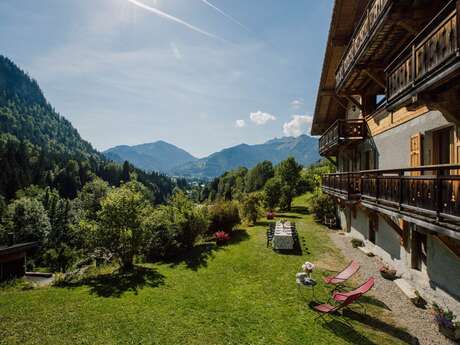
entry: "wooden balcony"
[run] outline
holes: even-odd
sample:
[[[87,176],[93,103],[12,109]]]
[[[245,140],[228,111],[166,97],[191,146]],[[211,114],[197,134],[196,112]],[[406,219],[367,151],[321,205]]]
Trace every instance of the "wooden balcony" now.
[[[385,69],[395,58],[433,18],[435,14],[442,10],[450,0],[431,0],[429,5],[422,1],[390,0],[371,0],[364,12],[338,65],[336,72],[336,94],[350,95],[366,93],[372,88],[372,92],[384,92],[386,87],[385,75]]]
[[[341,94],[344,88],[349,95],[352,91],[358,89],[362,81],[368,78],[363,75],[363,70],[356,66],[369,64],[370,60],[375,60],[381,63],[383,58],[387,55],[388,46],[385,42],[396,40],[401,40],[405,31],[396,25],[392,25],[390,21],[390,13],[394,5],[395,0],[374,0],[369,3],[352,37],[338,66],[336,73],[336,92]]]
[[[389,66],[386,70],[387,80],[387,95],[388,105],[391,107],[399,106],[414,99],[418,94],[451,79],[454,76],[459,74],[460,70],[459,37],[459,30],[457,1],[450,1],[440,12],[415,38]]]
[[[322,177],[322,191],[328,194],[342,199],[348,201],[355,201],[359,200],[360,196],[360,172],[356,173],[343,173],[327,174]]]
[[[367,131],[365,121],[362,119],[345,120],[341,119],[336,121],[333,125],[329,127],[319,140],[319,151],[321,156],[332,156],[337,154],[337,148],[341,145],[346,145],[362,141],[366,136]]]
[[[375,170],[356,172],[328,174],[322,177],[322,188],[323,192],[346,201],[359,202],[367,208],[414,223],[432,231],[460,240],[460,165],[434,165],[413,168],[386,170]]]

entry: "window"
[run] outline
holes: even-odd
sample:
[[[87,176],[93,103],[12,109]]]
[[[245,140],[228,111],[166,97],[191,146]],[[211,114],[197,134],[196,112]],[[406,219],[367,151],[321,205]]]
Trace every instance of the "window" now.
[[[374,244],[376,243],[376,233],[378,225],[378,215],[376,214],[371,214],[373,215],[369,215],[369,241]]]
[[[411,265],[412,269],[415,269],[421,271],[423,263],[426,266],[427,258],[427,235],[419,232],[414,229],[412,232],[412,237],[411,260]]]

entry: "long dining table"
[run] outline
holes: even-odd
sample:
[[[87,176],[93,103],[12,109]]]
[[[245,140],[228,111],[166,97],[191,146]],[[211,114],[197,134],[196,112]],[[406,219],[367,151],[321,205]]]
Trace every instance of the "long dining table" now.
[[[278,250],[292,250],[294,247],[293,229],[293,225],[289,222],[277,222],[275,228],[273,237],[272,244],[273,249]]]

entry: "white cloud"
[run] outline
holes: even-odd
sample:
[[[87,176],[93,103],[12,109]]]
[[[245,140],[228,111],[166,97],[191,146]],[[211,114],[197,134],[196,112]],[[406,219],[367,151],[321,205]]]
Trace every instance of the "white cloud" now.
[[[237,128],[241,128],[245,127],[246,123],[245,120],[239,119],[240,120],[236,120],[236,126]]]
[[[250,114],[250,120],[256,124],[259,125],[263,125],[267,123],[269,121],[275,121],[276,119],[276,117],[268,113],[265,113],[259,110],[259,111],[251,113]]]
[[[174,56],[177,60],[181,60],[182,59],[182,55],[179,49],[175,43],[174,42],[170,42],[170,47]]]
[[[291,121],[284,123],[283,127],[283,131],[286,136],[294,136],[296,137],[302,134],[309,134],[311,128],[313,117],[306,115],[293,115]]]
[[[299,99],[294,99],[296,100],[293,100],[290,104],[293,109],[300,109],[304,104],[303,100]]]

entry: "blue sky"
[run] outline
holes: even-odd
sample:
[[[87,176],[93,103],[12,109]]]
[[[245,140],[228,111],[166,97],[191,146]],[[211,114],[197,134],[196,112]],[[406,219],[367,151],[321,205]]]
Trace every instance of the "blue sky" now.
[[[51,104],[77,128],[82,136],[100,150],[122,144],[130,145],[161,140],[171,142],[199,157],[242,142],[250,144],[261,143],[274,137],[306,133],[311,121],[332,7],[332,0],[42,0],[1,0],[0,5],[0,53],[10,58],[37,80]]]

